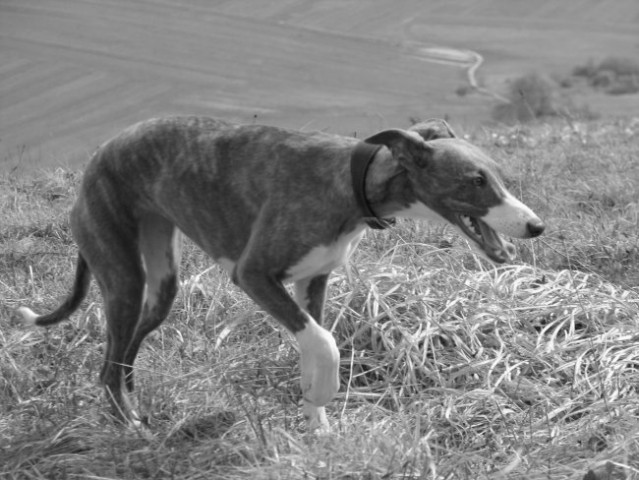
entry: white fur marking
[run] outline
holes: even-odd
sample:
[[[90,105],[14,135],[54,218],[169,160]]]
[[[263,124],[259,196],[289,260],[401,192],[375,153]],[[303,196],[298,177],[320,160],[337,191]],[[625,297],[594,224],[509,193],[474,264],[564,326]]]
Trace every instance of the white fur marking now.
[[[505,235],[518,238],[530,238],[530,234],[527,226],[529,222],[540,222],[540,220],[531,209],[524,204],[509,193],[507,193],[501,204],[490,209],[487,215],[481,218],[485,222],[495,230]]]
[[[308,294],[307,290],[310,283],[310,279],[304,279],[295,282],[294,295],[295,300],[298,305],[304,310],[308,311],[308,307],[309,301]]]
[[[335,341],[330,332],[320,326],[307,314],[308,321],[304,329],[295,334],[300,349],[301,361],[301,385],[303,397],[303,411],[309,425],[309,431],[317,428],[328,429],[328,424],[323,406],[331,400],[337,392],[339,387],[338,369],[339,365],[339,352]]]
[[[440,215],[418,200],[417,202],[410,204],[407,208],[396,213],[395,215],[399,217],[415,219],[416,220],[424,220],[433,223],[443,223],[448,224],[448,222]]]
[[[23,325],[28,326],[34,326],[39,315],[34,312],[28,307],[22,306],[17,309],[17,313],[22,316],[22,321]]]
[[[159,287],[164,277],[159,276],[159,271],[155,265],[154,268],[148,268],[146,260],[143,255],[142,259],[146,277],[146,283],[145,283],[143,296],[145,305],[151,310],[153,309],[158,302],[159,296]]]
[[[317,407],[304,400],[302,408],[303,415],[307,422],[309,432],[317,431],[324,432],[328,432],[330,429],[329,423],[325,411],[325,407]]]
[[[346,263],[348,259],[359,243],[363,235],[363,229],[359,229],[339,238],[335,243],[328,245],[319,245],[310,250],[299,262],[288,269],[286,273],[286,281],[296,281],[314,276],[318,274],[328,273],[337,267]]]

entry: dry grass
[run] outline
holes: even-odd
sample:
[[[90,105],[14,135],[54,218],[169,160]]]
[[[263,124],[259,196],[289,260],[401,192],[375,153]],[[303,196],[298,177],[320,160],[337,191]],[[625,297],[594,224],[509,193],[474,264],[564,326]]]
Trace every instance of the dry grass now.
[[[369,232],[351,264],[331,277],[326,323],[336,336],[341,352],[341,391],[327,409],[335,430],[328,436],[307,436],[297,404],[299,400],[297,354],[291,339],[197,250],[189,245],[183,263],[182,288],[170,320],[144,344],[137,365],[137,399],[148,418],[148,432],[119,428],[105,413],[105,400],[96,382],[103,355],[104,318],[96,288],[74,320],[47,330],[24,331],[15,321],[13,308],[26,302],[44,310],[53,307],[70,286],[75,252],[65,219],[79,176],[59,171],[36,180],[3,178],[0,184],[3,232],[0,245],[0,287],[4,301],[0,309],[0,477],[10,479],[172,479],[307,478],[330,479],[618,479],[639,477],[639,420],[637,386],[639,378],[638,169],[637,165],[639,123],[550,124],[493,132],[476,132],[471,139],[492,152],[506,166],[510,187],[548,221],[549,231],[542,239],[518,243],[522,262],[495,269],[477,260],[451,232],[404,222],[388,233]]]

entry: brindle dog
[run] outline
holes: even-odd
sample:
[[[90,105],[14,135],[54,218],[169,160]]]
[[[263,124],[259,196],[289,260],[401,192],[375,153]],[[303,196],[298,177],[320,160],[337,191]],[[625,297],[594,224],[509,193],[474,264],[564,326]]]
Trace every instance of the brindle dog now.
[[[311,428],[329,428],[324,407],[338,391],[339,353],[332,335],[321,326],[327,281],[331,271],[346,262],[368,225],[389,226],[388,217],[406,217],[447,222],[455,226],[477,251],[498,264],[511,259],[515,248],[496,233],[525,239],[541,235],[545,226],[535,214],[506,190],[495,162],[475,146],[457,137],[444,120],[431,120],[406,130],[394,129],[383,131],[365,140],[322,133],[299,132],[263,125],[239,125],[204,117],[174,117],[148,120],[130,127],[98,149],[87,168],[77,201],[71,213],[71,227],[79,248],[75,284],[67,300],[54,312],[39,316],[25,306],[19,309],[26,323],[44,326],[60,322],[78,308],[87,291],[92,273],[103,295],[108,335],[105,361],[100,377],[116,415],[133,423],[138,418],[122,388],[133,389],[133,364],[143,339],[166,319],[178,288],[178,268],[180,261],[179,230],[194,241],[232,276],[233,281],[264,309],[294,334],[300,346],[303,410]],[[288,294],[283,282],[294,282],[295,299]]]

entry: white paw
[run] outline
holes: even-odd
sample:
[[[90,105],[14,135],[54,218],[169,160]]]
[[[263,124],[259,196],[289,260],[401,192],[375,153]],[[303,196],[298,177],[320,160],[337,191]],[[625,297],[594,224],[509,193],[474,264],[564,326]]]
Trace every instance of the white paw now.
[[[304,402],[315,407],[322,407],[332,399],[338,391],[339,385],[338,369],[339,365],[339,352],[335,341],[331,333],[321,327],[310,317],[305,329],[297,333],[296,337],[300,347],[301,363],[301,384]]]
[[[140,420],[136,418],[133,418],[127,421],[129,427],[135,430],[136,429],[140,429],[145,427],[141,420]]]
[[[138,415],[136,411],[132,409],[131,413],[131,417],[126,423],[129,431],[133,432],[147,440],[151,441],[155,439],[155,437],[147,425],[140,420]]]
[[[329,433],[330,428],[324,407],[318,407],[303,399],[303,414],[307,424],[307,432],[312,433],[316,432],[323,433]]]

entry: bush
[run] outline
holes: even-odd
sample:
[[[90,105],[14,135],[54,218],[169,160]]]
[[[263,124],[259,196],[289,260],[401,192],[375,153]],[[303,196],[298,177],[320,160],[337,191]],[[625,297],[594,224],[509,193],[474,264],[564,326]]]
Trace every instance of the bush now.
[[[589,85],[594,88],[599,88],[612,95],[631,94],[639,92],[639,63],[633,59],[621,57],[607,57],[597,64],[593,60],[589,60],[587,64],[575,67],[572,73],[573,77],[585,77]]]
[[[508,94],[509,103],[498,105],[493,111],[493,118],[500,121],[508,123],[530,121],[538,118],[556,115],[558,111],[556,85],[550,78],[533,72],[518,78],[511,83]]]
[[[592,59],[590,59],[587,64],[579,66],[574,67],[572,72],[573,76],[576,76],[589,78],[593,76],[597,72],[598,68]]]
[[[628,75],[618,79],[616,83],[607,90],[607,94],[613,95],[630,94],[639,93],[639,75]]]
[[[598,67],[599,72],[605,70],[613,72],[618,77],[629,75],[639,75],[639,63],[632,59],[620,57],[608,57],[601,61]]]
[[[471,87],[465,86],[459,86],[455,91],[456,94],[460,97],[465,97],[472,89]]]
[[[592,86],[604,88],[608,87],[615,82],[616,75],[613,71],[609,70],[599,70],[590,78],[590,82]]]

